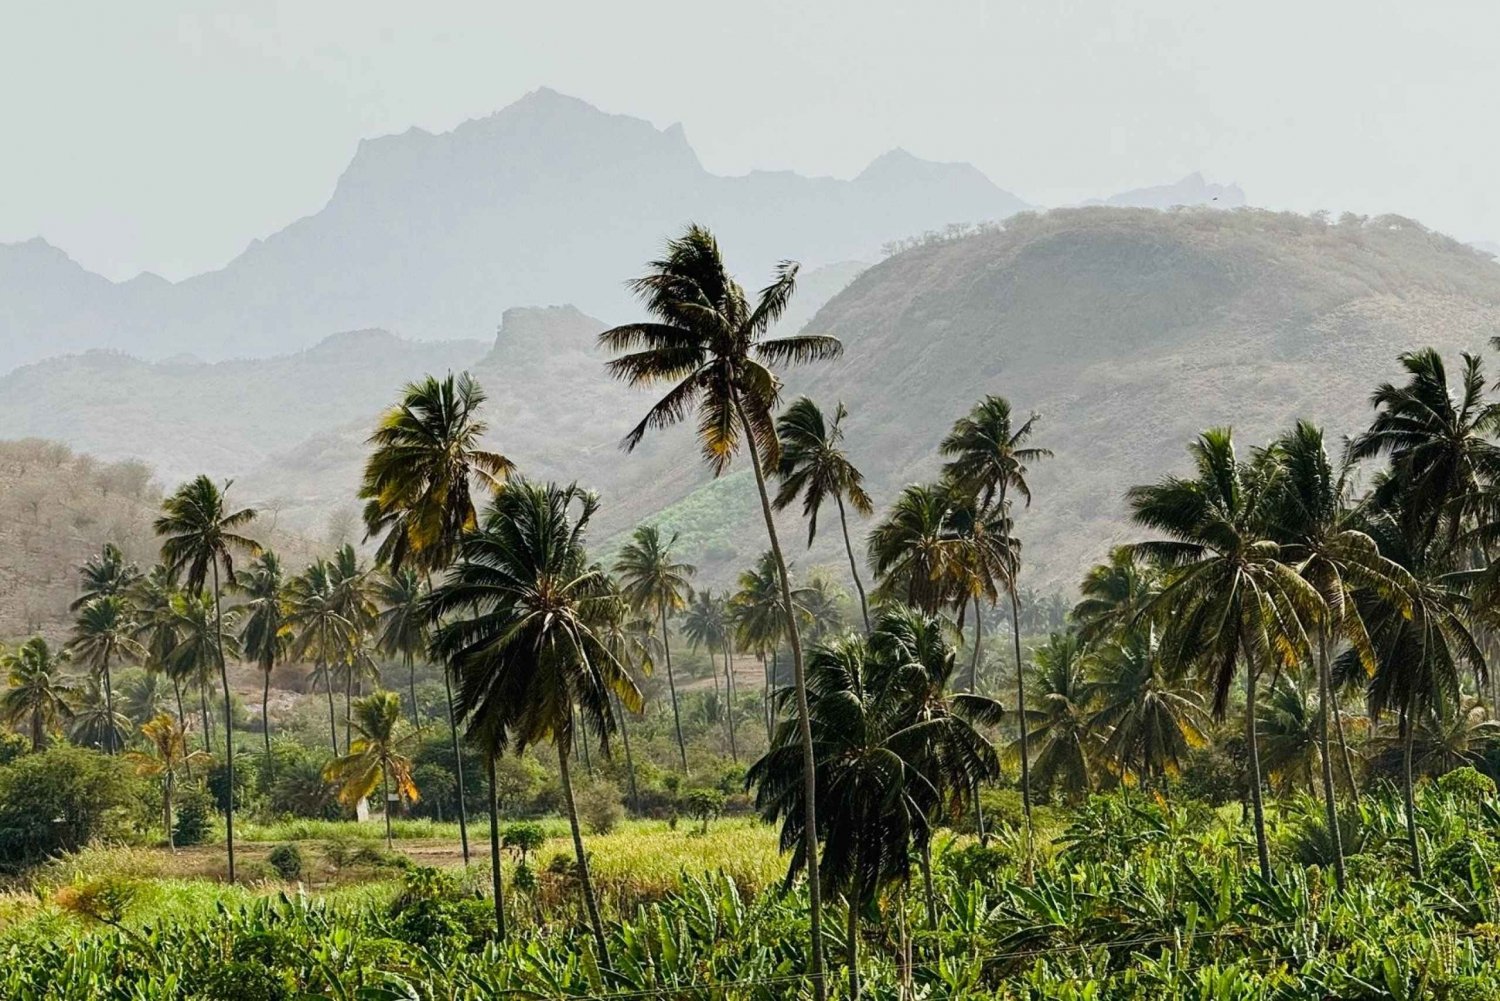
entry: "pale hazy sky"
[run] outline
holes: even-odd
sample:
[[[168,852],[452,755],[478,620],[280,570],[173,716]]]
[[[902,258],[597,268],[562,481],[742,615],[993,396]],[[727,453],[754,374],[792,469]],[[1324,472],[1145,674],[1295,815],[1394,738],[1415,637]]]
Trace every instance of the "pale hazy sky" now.
[[[679,120],[707,168],[724,174],[771,167],[847,177],[896,144],[927,158],[968,161],[1029,202],[1057,205],[1177,178],[1195,169],[1244,187],[1254,205],[1409,214],[1464,239],[1500,239],[1500,201],[1493,178],[1500,155],[1500,4],[1493,1],[1264,0],[1260,2],[1059,0],[656,2],[389,2],[385,0],[139,0],[0,0],[0,242],[43,235],[90,268],[117,279],[148,269],[175,278],[224,264],[250,241],[322,206],[360,138],[419,126],[436,131],[487,114],[542,84],[663,126]]]

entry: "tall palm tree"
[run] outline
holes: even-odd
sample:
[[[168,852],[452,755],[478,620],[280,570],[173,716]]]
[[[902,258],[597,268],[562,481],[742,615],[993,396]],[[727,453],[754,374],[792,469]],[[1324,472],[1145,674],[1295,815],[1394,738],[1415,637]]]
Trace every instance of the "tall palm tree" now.
[[[78,746],[106,750],[109,754],[111,748],[123,748],[129,737],[131,723],[128,717],[114,710],[112,701],[106,698],[101,682],[96,676],[89,676],[77,690],[68,730],[68,738]]]
[[[779,675],[779,649],[786,636],[786,619],[782,602],[779,573],[773,553],[766,551],[753,567],[742,571],[737,577],[737,589],[729,598],[729,612],[734,625],[737,647],[755,654],[761,659],[764,674],[763,711],[768,741],[774,731],[775,715],[772,700],[773,683]]]
[[[60,671],[70,658],[66,650],[55,653],[41,636],[35,636],[22,643],[16,650],[0,656],[0,667],[7,672],[9,688],[0,699],[0,710],[7,724],[14,726],[24,723],[29,729],[33,752],[44,749],[47,732],[73,717],[71,701],[76,695],[75,690],[61,679]]]
[[[1101,736],[1096,755],[1125,782],[1154,783],[1164,789],[1166,778],[1177,774],[1190,750],[1208,745],[1206,713],[1199,692],[1170,671],[1165,663],[1153,625],[1144,621],[1100,641],[1089,653],[1090,687],[1094,710],[1086,721],[1090,730]]]
[[[1086,644],[1136,626],[1142,610],[1149,605],[1161,588],[1160,572],[1154,567],[1137,562],[1131,549],[1125,546],[1115,546],[1111,551],[1108,561],[1090,568],[1079,587],[1080,599],[1069,613],[1076,624],[1081,638]]]
[[[250,566],[237,587],[246,599],[241,612],[242,624],[239,639],[244,655],[257,664],[261,671],[263,685],[261,715],[264,743],[265,775],[271,776],[273,764],[270,735],[269,691],[272,672],[288,651],[291,638],[287,586],[279,559],[273,551],[265,550]]]
[[[595,496],[574,486],[541,485],[515,480],[498,493],[480,528],[462,539],[460,557],[431,597],[431,614],[438,625],[434,645],[459,683],[455,704],[473,736],[484,738],[489,752],[496,753],[513,743],[518,751],[551,741],[555,748],[583,894],[601,965],[609,967],[608,943],[588,867],[573,792],[569,759],[576,732],[597,740],[606,753],[616,722],[613,709],[616,698],[630,711],[641,710],[641,694],[596,626],[607,619],[616,597],[602,568],[590,561],[585,546],[586,531],[598,504]]]
[[[135,751],[128,752],[136,767],[137,774],[146,777],[160,777],[163,785],[163,820],[165,836],[170,849],[175,852],[173,808],[177,772],[180,768],[191,774],[191,765],[195,759],[206,762],[210,756],[202,750],[189,750],[185,724],[167,714],[163,713],[142,724],[141,732],[154,754]]]
[[[904,488],[887,515],[870,533],[868,542],[869,560],[878,580],[874,595],[879,603],[901,602],[917,608],[930,615],[935,615],[955,597],[955,571],[959,554],[951,524],[953,495],[944,485],[914,484]]]
[[[367,538],[382,536],[376,560],[395,573],[409,565],[429,579],[452,563],[463,535],[477,527],[473,488],[497,489],[514,470],[514,464],[503,455],[480,447],[488,426],[478,415],[487,395],[467,371],[455,378],[451,373],[441,380],[431,375],[404,388],[400,402],[384,413],[368,442],[370,449],[359,496],[366,501],[363,515]],[[444,674],[454,755],[462,853],[466,865],[469,859],[462,751],[453,706],[451,679]]]
[[[842,421],[848,414],[843,402],[838,403],[831,423],[811,398],[799,397],[777,419],[777,433],[781,443],[781,457],[776,472],[781,485],[773,503],[776,510],[783,510],[801,496],[803,503],[803,512],[808,521],[808,547],[812,546],[816,536],[818,514],[825,500],[832,499],[837,506],[842,534],[852,577],[858,595],[866,633],[871,627],[868,604],[848,530],[846,503],[858,514],[867,517],[873,513],[873,504],[863,485],[863,477],[840,446],[843,439]]]
[[[172,682],[178,720],[186,721],[180,678],[169,670],[170,655],[180,641],[180,623],[172,602],[178,591],[166,568],[158,564],[132,586],[128,594],[137,611],[137,631],[134,638],[141,644],[146,671],[153,675],[166,675]],[[142,723],[158,714],[153,712],[137,721]],[[193,778],[189,761],[185,766],[188,777]]]
[[[629,604],[620,593],[616,582],[611,578],[605,582],[613,600],[601,606],[605,618],[596,626],[611,653],[628,674],[638,668],[642,676],[650,676],[654,669],[653,649],[654,625],[649,619],[633,616]],[[616,695],[614,701],[623,746],[625,753],[631,810],[640,811],[640,802],[636,771],[631,747],[627,714]]]
[[[232,634],[226,637],[220,635],[227,630],[233,631],[232,621],[220,620],[218,607],[207,590],[192,594],[183,591],[173,595],[172,602],[176,642],[167,655],[166,670],[180,684],[185,683],[189,690],[196,687],[200,703],[200,714],[204,729],[205,750],[212,750],[212,716],[209,708],[208,697],[221,643],[229,645],[231,654],[237,652],[237,637]],[[229,706],[226,706],[225,727],[230,728]],[[235,609],[231,609],[224,618],[232,620]]]
[[[1163,638],[1169,660],[1200,665],[1212,690],[1214,717],[1224,718],[1237,668],[1243,671],[1246,699],[1247,785],[1252,808],[1261,877],[1270,880],[1270,860],[1265,828],[1257,726],[1259,676],[1279,658],[1308,649],[1305,623],[1315,623],[1322,611],[1319,595],[1285,559],[1280,546],[1266,532],[1267,485],[1265,470],[1238,461],[1229,430],[1216,429],[1204,432],[1190,448],[1197,474],[1193,479],[1169,477],[1154,485],[1133,487],[1128,496],[1136,523],[1166,538],[1134,544],[1133,554],[1168,570],[1164,587],[1145,612],[1170,615],[1170,624]]]
[[[134,636],[137,626],[132,608],[123,591],[96,596],[80,608],[69,647],[77,661],[93,673],[99,681],[106,721],[115,718],[113,682],[111,673],[112,664],[117,658],[138,656],[142,651]],[[115,728],[109,725],[102,734],[106,741],[103,747],[107,753],[114,754],[120,749]]]
[[[1052,633],[1045,644],[1032,651],[1036,669],[1031,679],[1028,703],[1018,713],[1020,730],[1029,730],[1027,737],[1038,745],[1034,774],[1044,786],[1057,789],[1073,800],[1091,788],[1090,764],[1096,732],[1089,727],[1089,706],[1094,693],[1087,676],[1084,650],[1074,633]],[[1019,753],[1019,735],[1015,747]]]
[[[712,664],[716,651],[724,655],[725,693],[729,710],[725,713],[732,760],[738,761],[734,717],[734,703],[733,682],[729,651],[733,631],[729,620],[726,600],[708,590],[701,590],[688,603],[683,617],[682,632],[694,650],[702,647],[708,655]]]
[[[821,903],[816,854],[816,779],[813,741],[807,708],[803,656],[789,577],[774,518],[765,476],[780,464],[779,446],[772,414],[780,397],[781,382],[771,367],[836,358],[843,348],[836,338],[806,334],[774,338],[764,336],[786,309],[795,291],[798,266],[790,261],[780,264],[771,283],[752,301],[728,272],[715,237],[705,228],[692,224],[681,237],[668,241],[664,257],[648,265],[648,274],[630,283],[652,320],[615,327],[600,335],[600,343],[618,355],[608,364],[611,374],[637,387],[668,383],[672,386],[625,437],[624,447],[634,449],[650,429],[672,426],[695,412],[701,455],[718,476],[726,470],[742,444],[747,449],[769,542],[777,567],[802,729],[811,937],[810,964],[816,1001],[823,1001]]]
[[[98,556],[92,557],[78,570],[80,581],[80,594],[69,606],[69,611],[77,611],[95,599],[108,596],[125,595],[141,578],[141,572],[135,564],[127,561],[121,549],[113,543],[106,543]]]
[[[163,502],[162,513],[153,526],[156,534],[162,538],[161,559],[172,574],[181,576],[188,591],[199,592],[211,579],[216,631],[216,650],[225,711],[226,769],[229,790],[235,789],[231,698],[222,632],[220,568],[228,584],[235,584],[233,557],[237,551],[258,556],[260,545],[239,532],[255,518],[255,510],[248,508],[233,511],[227,508],[225,493],[204,474],[184,484]],[[235,881],[232,792],[226,804],[226,837],[229,881]]]
[[[288,584],[288,624],[292,630],[291,656],[303,659],[310,658],[314,661],[314,684],[321,684],[326,692],[332,751],[335,757],[339,756],[338,733],[333,691],[339,664],[353,647],[355,627],[344,617],[334,583],[334,572],[329,561],[319,558]]]
[[[989,395],[976,404],[967,415],[959,419],[939,445],[939,452],[949,460],[942,469],[946,479],[961,491],[976,499],[981,516],[975,520],[982,523],[984,514],[997,513],[1008,528],[1014,523],[1010,504],[1012,495],[1022,498],[1029,508],[1032,497],[1027,478],[1030,465],[1053,456],[1049,450],[1028,444],[1041,417],[1034,413],[1017,426],[1009,402],[1001,396]],[[1022,556],[1012,533],[1007,533],[1011,544],[1005,547],[1007,572],[1004,584],[1010,598],[1018,705],[1025,705],[1024,668],[1020,642],[1021,606],[1018,580]],[[1020,727],[1019,752],[1021,767],[1020,782],[1028,835],[1032,830],[1029,758],[1025,724]]]
[[[631,541],[621,549],[614,566],[614,575],[622,595],[637,612],[651,616],[659,622],[664,660],[682,769],[687,774],[688,768],[671,656],[668,619],[685,608],[692,591],[689,580],[696,571],[692,565],[675,560],[673,549],[678,538],[676,534],[665,541],[656,525],[641,525],[634,531]]]
[[[417,657],[425,654],[428,643],[428,623],[425,606],[427,590],[420,576],[414,569],[409,567],[376,577],[373,597],[380,609],[376,622],[378,649],[388,656],[398,657],[407,669],[413,720],[418,733],[422,730],[421,714],[416,693],[415,664]]]
[[[331,600],[348,627],[341,637],[347,645],[340,660],[345,688],[345,750],[351,746],[353,701],[358,687],[366,677],[378,679],[378,669],[369,653],[366,641],[377,620],[378,610],[375,605],[369,571],[360,561],[351,544],[346,544],[338,549],[330,563]]]
[[[394,783],[397,799],[409,803],[418,802],[419,794],[412,777],[412,761],[400,752],[400,697],[396,692],[378,691],[357,701],[354,709],[355,727],[360,736],[348,746],[348,753],[329,762],[324,769],[324,779],[338,787],[340,801],[348,807],[368,798],[378,786],[382,790],[387,847],[392,848],[391,816],[394,804],[390,789]]]

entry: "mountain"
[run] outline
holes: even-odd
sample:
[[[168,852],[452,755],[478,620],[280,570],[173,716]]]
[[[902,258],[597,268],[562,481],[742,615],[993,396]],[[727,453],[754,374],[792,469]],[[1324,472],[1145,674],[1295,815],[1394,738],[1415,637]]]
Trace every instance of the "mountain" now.
[[[1247,203],[1244,191],[1237,184],[1223,185],[1208,182],[1200,172],[1194,172],[1175,183],[1134,189],[1118,193],[1100,202],[1089,202],[1085,204],[1102,204],[1114,207],[1129,207],[1167,209],[1179,207],[1199,206],[1230,209],[1244,207]]]
[[[692,219],[713,225],[749,282],[760,280],[784,257],[813,267],[869,257],[890,240],[950,223],[1006,218],[1025,205],[968,165],[930,163],[898,149],[883,155],[852,180],[807,177],[783,170],[721,177],[704,170],[679,125],[664,130],[543,88],[488,117],[437,134],[418,129],[361,142],[323,209],[252,245],[222,269],[172,284],[150,274],[117,285],[90,273],[42,240],[0,246],[0,371],[55,354],[105,347],[155,360],[186,351],[210,360],[285,353],[303,348],[331,330],[383,327],[419,339],[488,337],[505,308],[532,303],[570,302],[592,315],[613,319],[630,306],[624,282],[660,249],[660,242]]]

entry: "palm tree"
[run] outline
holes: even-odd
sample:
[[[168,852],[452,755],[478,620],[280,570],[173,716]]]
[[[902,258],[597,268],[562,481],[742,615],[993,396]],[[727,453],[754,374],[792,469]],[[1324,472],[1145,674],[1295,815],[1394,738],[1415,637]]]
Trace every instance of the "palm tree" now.
[[[737,579],[737,589],[729,598],[729,610],[734,626],[737,647],[756,654],[761,661],[764,673],[763,709],[768,741],[772,736],[775,720],[772,698],[773,680],[779,676],[779,648],[786,635],[786,619],[782,602],[779,574],[773,553],[766,551],[758,560],[755,566],[740,573]]]
[[[157,535],[162,537],[161,556],[170,573],[182,576],[186,589],[192,592],[200,591],[211,578],[214,609],[216,649],[225,710],[227,782],[229,790],[235,789],[231,698],[222,630],[220,570],[229,584],[235,584],[233,557],[237,550],[258,556],[260,546],[238,532],[255,518],[254,509],[228,510],[224,493],[204,474],[183,485],[163,502],[162,513],[153,526]],[[226,804],[226,835],[229,882],[235,882],[232,793]]]
[[[957,489],[977,499],[980,515],[975,522],[986,521],[985,514],[997,514],[1008,530],[1013,522],[1009,495],[1018,495],[1029,508],[1032,499],[1027,477],[1030,465],[1053,456],[1048,449],[1027,445],[1040,418],[1034,413],[1016,427],[1008,400],[991,394],[976,404],[966,416],[959,419],[939,446],[940,453],[949,459],[943,470],[944,476]],[[1003,580],[1010,599],[1018,704],[1025,705],[1025,686],[1021,647],[1021,607],[1018,580],[1021,562],[1020,548],[1010,531],[1002,565],[1008,572]],[[1028,836],[1032,829],[1029,759],[1025,725],[1020,728],[1019,748],[1021,767],[1020,782]]]
[[[828,421],[819,407],[807,397],[800,397],[789,406],[777,420],[777,433],[781,443],[781,457],[776,472],[781,485],[773,504],[776,510],[783,510],[800,496],[803,501],[803,512],[808,521],[808,547],[812,546],[816,536],[818,514],[824,501],[833,498],[838,510],[841,529],[852,577],[859,599],[866,632],[871,628],[868,604],[848,531],[846,503],[858,514],[868,517],[873,513],[873,504],[863,485],[863,476],[840,447],[843,437],[841,423],[848,413],[842,401],[837,405],[832,423]]]
[[[878,580],[875,592],[877,602],[884,604],[898,602],[911,605],[933,616],[955,597],[955,574],[959,553],[952,530],[952,493],[942,485],[914,485],[904,488],[887,515],[871,532],[868,540],[869,560]]]
[[[1199,692],[1167,671],[1152,624],[1139,623],[1098,643],[1089,656],[1091,696],[1096,707],[1087,722],[1089,729],[1102,737],[1096,754],[1125,781],[1133,779],[1143,785],[1155,781],[1164,789],[1166,778],[1177,774],[1190,750],[1208,745],[1206,715]]]
[[[409,689],[414,723],[419,733],[422,729],[421,715],[416,692],[415,663],[418,656],[425,654],[428,642],[428,627],[425,605],[427,590],[419,574],[410,567],[376,577],[374,586],[375,600],[381,609],[376,621],[378,649],[388,656],[399,657],[408,671]]]
[[[1259,707],[1259,725],[1262,763],[1269,781],[1277,787],[1278,794],[1284,797],[1290,794],[1300,781],[1310,793],[1314,788],[1314,770],[1320,757],[1327,761],[1319,717],[1323,715],[1321,705],[1295,672],[1283,672],[1273,683]],[[1342,846],[1335,844],[1336,857],[1342,854]],[[1331,776],[1331,769],[1324,767],[1324,774]]]
[[[632,617],[629,605],[619,591],[617,583],[611,578],[605,581],[613,599],[603,607],[606,611],[606,616],[597,627],[610,651],[628,674],[637,666],[643,676],[649,676],[654,668],[653,651],[654,625],[648,618]],[[631,747],[627,714],[616,695],[614,700],[626,761],[631,810],[640,811],[640,802],[635,765]]]
[[[205,738],[205,750],[212,750],[212,719],[207,698],[220,646],[227,643],[231,653],[237,653],[237,638],[233,635],[222,637],[222,632],[233,629],[232,621],[220,620],[216,602],[206,590],[194,594],[179,592],[172,597],[176,642],[167,655],[165,666],[168,673],[180,684],[185,682],[189,688],[197,687]],[[231,728],[229,709],[226,705],[225,731]],[[232,620],[234,609],[225,617]]]
[[[836,358],[843,348],[837,339],[811,334],[766,339],[767,330],[782,316],[794,293],[798,265],[784,261],[753,303],[728,272],[715,237],[707,229],[692,224],[680,238],[669,240],[664,257],[650,264],[648,274],[630,283],[653,320],[614,327],[600,335],[600,343],[618,355],[608,364],[611,374],[635,386],[673,384],[623,440],[627,451],[636,447],[650,429],[670,427],[695,412],[701,454],[717,476],[725,471],[742,444],[748,451],[770,546],[777,568],[792,655],[802,741],[811,926],[810,964],[816,1001],[823,1001],[827,989],[822,977],[821,901],[816,856],[816,804],[814,748],[807,706],[802,647],[795,616],[790,580],[775,524],[765,476],[780,464],[779,445],[772,415],[782,384],[770,367]]]
[[[334,585],[334,573],[330,562],[320,558],[288,584],[288,624],[292,631],[291,655],[298,658],[312,658],[314,662],[313,683],[322,685],[327,697],[332,755],[339,756],[338,734],[333,694],[337,667],[353,646],[354,627],[343,615]]]
[[[392,847],[391,816],[395,800],[391,794],[391,785],[395,786],[397,799],[409,803],[418,802],[419,794],[412,777],[412,761],[399,751],[400,697],[396,692],[379,691],[356,701],[354,709],[355,728],[361,737],[348,745],[348,753],[329,762],[324,769],[324,779],[338,787],[340,800],[347,808],[367,798],[379,787],[383,793],[385,826],[388,849]]]
[[[133,610],[122,591],[94,597],[81,607],[69,646],[75,658],[95,675],[100,683],[106,720],[114,720],[114,696],[111,672],[112,661],[121,656],[136,656],[143,651],[133,637],[138,626],[133,617]],[[120,749],[115,728],[108,725],[101,734],[107,742],[102,745],[107,753],[114,754]]]
[[[113,754],[112,748],[122,748],[126,742],[131,728],[130,720],[125,715],[114,710],[112,700],[108,699],[97,677],[89,677],[76,692],[68,733],[69,739],[78,746],[101,749]]]
[[[170,694],[163,686],[164,671],[149,669],[126,677],[120,687],[120,714],[134,725],[138,727],[166,711]]]
[[[693,565],[675,561],[673,551],[678,535],[664,541],[657,526],[642,525],[635,530],[631,541],[622,548],[615,562],[614,573],[621,593],[633,609],[656,618],[660,626],[662,646],[682,770],[686,774],[688,769],[670,648],[668,618],[685,608],[692,591],[689,579],[695,572]]]
[[[0,712],[8,725],[15,726],[25,723],[29,728],[33,752],[43,751],[47,732],[73,717],[71,701],[76,695],[75,690],[61,680],[60,671],[70,658],[66,650],[55,653],[41,636],[35,636],[22,643],[16,650],[0,657],[0,667],[7,671],[9,688],[0,699]]]
[[[716,649],[723,654],[725,673],[725,692],[728,708],[726,715],[729,741],[732,759],[738,761],[734,720],[734,703],[733,680],[729,649],[733,633],[729,619],[726,600],[708,590],[698,592],[688,604],[683,617],[682,631],[693,649],[704,648],[712,664]]]
[[[497,489],[513,471],[515,465],[503,455],[480,447],[488,426],[478,415],[487,396],[467,371],[456,378],[451,373],[441,380],[431,376],[404,387],[401,401],[384,414],[367,443],[371,448],[361,484],[366,537],[383,536],[376,560],[395,573],[409,565],[429,579],[452,563],[463,535],[477,527],[473,488]],[[469,860],[462,752],[454,716],[451,680],[445,674],[452,744],[456,763],[456,781],[462,851],[465,865]]]
[[[347,646],[339,660],[345,687],[345,747],[347,752],[352,742],[352,713],[355,690],[366,677],[378,680],[378,668],[367,650],[366,639],[376,622],[378,613],[374,600],[368,569],[361,564],[352,546],[346,543],[335,554],[329,565],[331,602],[349,627],[340,636]]]
[[[125,595],[141,578],[141,572],[135,564],[127,562],[120,548],[113,543],[106,543],[98,556],[90,558],[83,566],[79,567],[80,594],[69,606],[69,611],[77,611],[97,598],[110,596]]]
[[[263,732],[266,775],[270,777],[273,763],[268,706],[271,675],[277,664],[285,655],[290,643],[291,627],[289,620],[287,587],[279,559],[274,552],[267,550],[260,555],[244,575],[239,587],[246,599],[243,609],[240,642],[244,655],[260,667],[263,684],[261,717]]]
[[[172,680],[178,720],[186,720],[180,678],[169,670],[170,655],[180,641],[180,623],[172,602],[178,591],[165,567],[157,564],[132,587],[129,593],[137,612],[137,631],[134,638],[141,644],[146,671],[152,675],[164,674]],[[136,719],[139,724],[159,714],[154,711]],[[191,780],[191,763],[184,765]]]
[[[590,876],[573,793],[569,758],[576,732],[597,739],[605,753],[615,725],[614,699],[633,712],[643,706],[640,693],[598,629],[617,599],[602,568],[589,561],[584,537],[597,505],[595,496],[574,486],[541,485],[515,480],[498,493],[480,528],[462,539],[460,557],[431,597],[431,615],[438,625],[434,646],[459,684],[455,705],[473,737],[484,738],[487,753],[498,753],[513,743],[518,750],[550,741],[557,752],[561,785],[570,822],[579,876],[601,966],[609,967],[608,944]]]
[[[1107,562],[1095,565],[1088,571],[1079,587],[1080,599],[1070,612],[1083,642],[1089,643],[1136,626],[1142,610],[1149,606],[1160,589],[1160,574],[1154,567],[1137,563],[1129,546],[1116,546],[1111,551]]]
[[[135,751],[127,752],[136,766],[136,774],[146,777],[160,777],[163,784],[163,820],[165,836],[170,849],[175,852],[173,806],[177,770],[182,769],[191,774],[191,764],[195,759],[208,760],[209,754],[200,750],[189,750],[185,725],[165,712],[142,724],[141,732],[154,754]]]
[[[1027,707],[1018,711],[1018,730],[1029,730],[1028,739],[1036,741],[1038,746],[1034,774],[1045,787],[1060,789],[1069,799],[1075,799],[1090,788],[1089,760],[1093,752],[1094,731],[1089,726],[1089,705],[1094,694],[1086,673],[1086,660],[1083,649],[1074,633],[1052,633],[1045,644],[1032,651],[1037,670],[1032,676]],[[1015,746],[1019,752],[1019,736]]]
[[[1237,668],[1243,668],[1246,697],[1247,782],[1254,821],[1261,878],[1270,880],[1269,848],[1265,833],[1261,769],[1256,725],[1258,680],[1274,658],[1308,649],[1304,623],[1316,623],[1322,611],[1319,595],[1284,559],[1280,546],[1266,535],[1267,472],[1238,462],[1229,430],[1216,429],[1204,432],[1190,448],[1197,472],[1195,479],[1167,478],[1155,485],[1133,487],[1128,495],[1136,523],[1166,535],[1165,539],[1136,543],[1133,554],[1168,570],[1164,588],[1143,612],[1169,615],[1170,624],[1162,639],[1170,662],[1200,664],[1212,690],[1214,717],[1223,719]]]

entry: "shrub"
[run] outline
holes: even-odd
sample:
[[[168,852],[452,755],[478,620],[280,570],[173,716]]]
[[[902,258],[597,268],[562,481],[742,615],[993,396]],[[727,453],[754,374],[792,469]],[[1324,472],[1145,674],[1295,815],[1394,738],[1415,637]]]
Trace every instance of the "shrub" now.
[[[502,832],[502,846],[516,854],[518,865],[525,866],[529,856],[543,845],[546,839],[544,831],[539,824],[532,822],[519,822],[508,825]]]
[[[243,962],[233,962],[210,967],[197,991],[191,996],[207,1001],[288,1001],[294,996],[286,985],[272,973],[261,965]]]
[[[315,751],[292,741],[278,741],[273,744],[273,772],[268,781],[263,775],[262,785],[266,792],[265,804],[271,815],[326,820],[336,820],[344,814],[333,789],[322,777],[322,770],[328,759],[326,752]],[[422,789],[425,797],[428,788],[423,784]]]
[[[709,822],[722,814],[725,803],[725,794],[717,789],[698,789],[689,792],[683,799],[682,804],[683,813],[700,822],[700,831],[707,832]]]
[[[179,846],[199,845],[207,840],[212,828],[213,806],[209,793],[200,786],[189,786],[179,794],[174,805],[174,843]]]
[[[1494,780],[1469,766],[1465,766],[1446,773],[1437,779],[1437,787],[1442,791],[1464,799],[1479,800],[1493,798],[1496,794],[1496,784]]]
[[[576,797],[576,804],[580,818],[589,831],[596,834],[609,834],[623,818],[624,812],[619,789],[614,784],[604,780],[597,780],[588,784]]]
[[[299,879],[302,873],[303,861],[301,851],[295,843],[283,843],[274,847],[267,856],[267,861],[281,879],[289,881]]]
[[[29,754],[0,769],[0,867],[12,869],[32,865],[62,851],[74,851],[91,840],[112,834],[121,811],[148,793],[143,784],[127,771],[123,759],[76,747],[60,745],[36,754]]]

